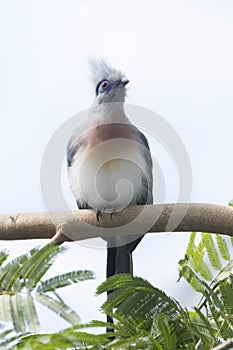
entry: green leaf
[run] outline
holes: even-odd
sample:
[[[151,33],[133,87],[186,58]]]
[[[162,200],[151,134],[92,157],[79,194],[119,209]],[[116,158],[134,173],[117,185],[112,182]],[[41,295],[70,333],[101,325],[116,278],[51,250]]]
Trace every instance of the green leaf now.
[[[16,294],[10,297],[10,304],[12,321],[16,332],[26,332],[26,328],[23,310],[24,310],[24,301],[21,295]]]
[[[130,288],[130,287],[134,289],[134,287],[140,288],[140,287],[144,288],[148,288],[152,290],[154,289],[153,285],[151,284],[146,280],[139,277],[136,277],[129,274],[118,274],[109,278],[105,281],[99,286],[97,288],[97,294],[101,294],[105,292],[110,291],[114,289],[128,287],[126,288]]]
[[[180,271],[180,276],[182,277],[189,283],[192,288],[198,292],[202,292],[202,282],[192,269],[188,266],[184,266]]]
[[[192,232],[190,235],[190,237],[188,245],[186,252],[186,254],[188,258],[193,257],[193,255],[196,249],[195,241],[196,237],[196,232]]]
[[[176,336],[173,330],[171,325],[169,325],[169,321],[167,316],[163,314],[159,313],[155,313],[153,322],[154,332],[154,338],[156,338],[163,347],[165,349],[172,350],[176,350],[177,348],[177,341]]]
[[[204,245],[202,241],[200,241],[196,250],[194,251],[193,256],[190,262],[191,266],[192,266],[196,273],[199,273],[202,265],[203,263],[203,259],[205,251],[204,250]]]
[[[10,255],[4,251],[1,251],[0,254],[0,268],[2,265],[8,257]]]
[[[94,274],[92,271],[86,270],[82,270],[80,271],[73,271],[60,275],[56,276],[45,281],[42,281],[37,289],[38,294],[39,293],[44,293],[49,291],[53,291],[57,289],[62,288],[71,284],[80,282],[81,281],[89,280],[94,278]]]
[[[40,249],[36,248],[32,249],[29,253],[19,256],[0,268],[0,280],[2,288],[0,291],[0,319],[7,323],[11,322],[14,328],[15,335],[9,337],[4,344],[8,344],[10,337],[12,340],[17,339],[17,333],[25,334],[29,329],[32,333],[39,330],[39,321],[35,304],[35,299],[46,306],[68,322],[72,324],[76,324],[80,322],[78,315],[64,303],[57,293],[57,289],[77,282],[93,278],[93,273],[90,271],[73,271],[47,280],[41,283],[35,292],[38,293],[38,289],[41,294],[35,297],[31,292],[37,285],[40,279],[52,264],[57,256],[67,248],[61,247],[57,247],[49,244]],[[0,265],[4,263],[8,256],[4,251],[0,255]],[[44,293],[53,291],[57,298],[55,300]]]
[[[36,252],[35,253],[31,258],[28,265],[25,270],[22,271],[24,277],[27,281],[27,288],[31,290],[34,289],[42,277],[48,270],[52,265],[57,257],[63,252],[68,249],[65,246],[61,247],[53,246],[52,244],[48,244]]]
[[[35,307],[34,301],[33,297],[29,294],[18,294],[18,293],[11,296],[6,294],[0,296],[0,319],[5,322],[9,322],[13,323],[14,329],[17,332],[22,332],[24,333],[29,330],[32,331],[38,331],[39,327],[39,322]]]
[[[34,299],[30,293],[27,293],[25,297],[25,307],[23,311],[25,320],[28,325],[28,327],[29,331],[34,332],[38,332],[40,328],[40,324],[38,316],[35,305]]]
[[[163,315],[163,316],[159,321],[159,328],[161,331],[161,335],[163,339],[164,346],[166,349],[175,350],[177,349],[176,344],[177,346],[177,341],[176,336],[173,330],[172,331],[172,327],[169,326],[168,318]]]
[[[2,294],[1,296],[0,294],[0,319],[4,322],[11,322],[12,320],[11,314],[10,295],[6,294]]]
[[[20,256],[13,260],[2,268],[0,271],[0,280],[2,287],[5,291],[20,292],[27,284],[27,289],[33,289],[36,285],[45,272],[49,269],[53,262],[55,257],[64,250],[64,248],[52,246],[53,245],[49,244],[44,247],[40,249],[38,248],[34,248],[28,253]]]
[[[0,282],[1,288],[5,291],[12,291],[12,286],[17,279],[22,279],[20,272],[23,264],[27,261],[30,256],[30,252],[27,254],[25,254],[18,257],[9,262],[9,263],[0,269]]]
[[[109,341],[107,335],[99,334],[92,334],[84,332],[77,331],[74,329],[66,329],[54,334],[45,333],[43,334],[35,334],[27,336],[22,337],[19,343],[11,350],[24,350],[28,349],[33,350],[42,350],[66,349],[70,348],[83,349],[100,349],[104,348],[99,344],[105,344]]]
[[[24,333],[17,333],[17,335],[13,329],[12,330],[8,330],[2,333],[0,333],[0,349],[5,349],[3,350],[9,349],[9,350],[13,349],[14,344],[18,341],[20,336],[25,335],[28,333],[22,334]]]
[[[36,296],[36,300],[51,310],[64,319],[68,322],[73,325],[80,323],[80,319],[76,312],[67,306],[66,304],[52,298],[47,295],[44,295],[40,294]]]
[[[153,316],[154,312],[166,313],[172,320],[178,317],[180,307],[178,302],[169,297],[162,291],[154,287],[147,281],[141,278],[125,274],[120,274],[111,277],[100,285],[97,290],[98,294],[105,292],[108,290],[113,290],[108,299],[103,305],[102,307],[105,312],[109,312],[113,308],[117,307],[117,314],[124,315],[125,319],[131,318],[138,321],[146,319],[151,321],[147,323],[147,328],[153,321]]]
[[[204,331],[204,336],[207,336],[209,339],[214,338],[215,338],[216,334],[216,328],[211,324],[209,319],[203,315],[201,311],[197,308],[195,307],[194,309],[200,318],[200,319],[202,322],[203,323],[205,332]]]
[[[223,259],[227,261],[230,261],[230,255],[228,247],[225,239],[220,235],[216,235],[216,238],[219,250],[221,254]]]
[[[206,281],[211,281],[213,279],[213,275],[208,266],[205,262],[206,261],[202,261],[202,263],[200,267],[200,270],[199,271],[201,275],[204,279]]]
[[[215,270],[220,270],[222,269],[222,265],[216,248],[215,247],[213,239],[210,233],[203,233],[202,238],[203,243],[207,251],[208,257],[211,264]]]
[[[228,279],[233,273],[233,260],[231,260],[219,273],[213,280],[210,285],[212,288],[213,289],[218,285],[220,281],[228,280]]]
[[[232,285],[231,285],[225,281],[219,284],[219,289],[221,293],[221,299],[223,303],[226,317],[229,316],[233,317],[233,292]]]

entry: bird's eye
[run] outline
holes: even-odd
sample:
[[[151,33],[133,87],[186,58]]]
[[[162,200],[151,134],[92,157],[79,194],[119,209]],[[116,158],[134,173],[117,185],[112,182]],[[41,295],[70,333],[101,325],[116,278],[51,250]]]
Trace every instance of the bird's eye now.
[[[97,88],[97,95],[101,94],[102,93],[111,87],[111,83],[109,81],[105,80],[101,82]]]

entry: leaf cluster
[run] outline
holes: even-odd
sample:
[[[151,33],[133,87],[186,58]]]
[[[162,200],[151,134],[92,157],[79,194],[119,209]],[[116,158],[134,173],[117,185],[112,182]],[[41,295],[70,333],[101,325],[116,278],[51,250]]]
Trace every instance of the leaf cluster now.
[[[74,283],[94,278],[92,271],[72,271],[43,281],[43,277],[52,265],[58,256],[63,253],[66,249],[65,247],[57,247],[49,244],[41,248],[34,248],[27,253],[20,256],[8,262],[8,253],[4,251],[0,253],[0,321],[3,325],[0,329],[0,347],[5,347],[10,344],[21,335],[33,332],[38,332],[40,328],[39,317],[37,311],[37,303],[42,304],[72,325],[80,324],[80,319],[78,314],[67,305],[58,294],[57,290]],[[6,328],[10,324],[11,328]]]
[[[184,278],[188,283],[200,296],[200,301],[193,309],[188,310],[181,306],[179,302],[145,280],[141,278],[125,274],[113,276],[99,286],[96,294],[111,292],[108,299],[102,306],[102,311],[114,319],[114,324],[100,321],[93,321],[86,325],[78,324],[67,329],[54,334],[29,334],[20,337],[20,341],[11,349],[15,350],[22,349],[68,349],[72,348],[79,349],[123,349],[132,350],[136,349],[163,350],[183,349],[188,350],[210,350],[233,337],[233,262],[231,253],[233,240],[225,238],[219,235],[213,236],[205,232],[200,236],[192,232],[184,258],[179,261],[179,279]],[[37,283],[37,293],[43,290],[45,293],[54,291],[59,284],[54,283],[54,290],[51,283],[47,281]],[[60,285],[66,284],[66,279],[61,278]],[[94,334],[97,328],[101,330],[99,334]],[[106,333],[106,328],[113,330]]]

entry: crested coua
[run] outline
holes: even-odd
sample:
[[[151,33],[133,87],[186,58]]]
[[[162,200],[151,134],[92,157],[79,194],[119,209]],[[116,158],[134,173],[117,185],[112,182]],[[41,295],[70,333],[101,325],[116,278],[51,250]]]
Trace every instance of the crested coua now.
[[[134,125],[130,121],[126,115],[124,108],[124,104],[126,93],[126,87],[129,82],[122,72],[113,68],[103,61],[92,62],[92,72],[95,85],[95,100],[89,111],[88,119],[83,126],[75,130],[67,146],[67,158],[69,183],[79,209],[92,209],[96,210],[98,221],[102,211],[112,215],[130,205],[137,205],[152,204],[153,200],[152,193],[152,160],[147,140],[143,133]],[[120,273],[133,273],[132,262],[132,253],[142,237],[133,240],[133,236],[127,235],[127,237],[114,237],[108,240],[107,273],[107,277]]]

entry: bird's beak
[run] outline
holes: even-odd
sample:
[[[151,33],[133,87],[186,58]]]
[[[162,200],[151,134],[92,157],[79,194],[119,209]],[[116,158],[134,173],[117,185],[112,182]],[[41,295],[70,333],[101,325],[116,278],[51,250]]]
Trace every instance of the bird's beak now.
[[[124,77],[121,81],[121,83],[124,87],[125,86],[129,83],[129,80],[125,78]]]

